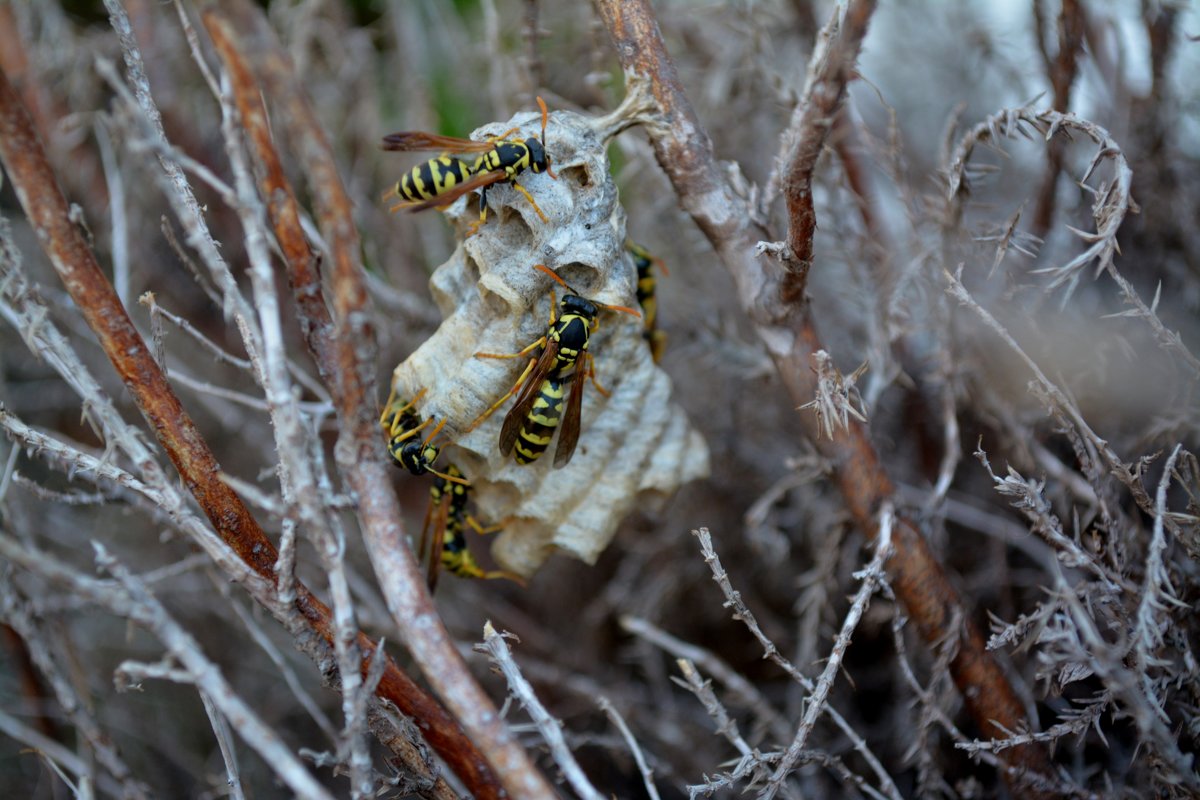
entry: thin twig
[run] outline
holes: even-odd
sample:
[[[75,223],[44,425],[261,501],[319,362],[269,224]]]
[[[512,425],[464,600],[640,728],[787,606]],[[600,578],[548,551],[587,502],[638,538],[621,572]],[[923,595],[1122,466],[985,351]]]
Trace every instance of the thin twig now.
[[[485,653],[505,678],[510,693],[529,714],[549,749],[552,757],[575,792],[586,800],[603,800],[603,796],[592,785],[576,761],[563,735],[561,723],[547,712],[516,664],[503,634],[498,633],[488,620],[483,628],[483,643],[475,648],[480,652]]]
[[[839,6],[819,35],[809,62],[805,87],[788,129],[781,138],[783,154],[781,161],[787,165],[782,183],[789,219],[787,244],[795,266],[784,279],[782,298],[784,302],[800,302],[804,296],[808,271],[813,261],[813,241],[817,224],[812,197],[812,181],[817,162],[836,119],[876,5],[875,0],[851,0],[846,6]]]
[[[831,691],[852,635],[863,615],[875,590],[884,580],[884,566],[891,556],[894,515],[890,506],[885,506],[880,513],[879,533],[875,540],[875,552],[870,563],[857,576],[862,579],[862,584],[855,596],[815,689],[807,699],[803,718],[793,740],[785,752],[767,786],[759,796],[763,800],[771,800],[779,790],[799,758]]]
[[[256,586],[256,578],[275,579],[276,550],[235,493],[220,478],[221,471],[196,427],[183,409],[146,346],[128,318],[74,223],[28,118],[4,76],[0,75],[0,159],[51,261],[157,436],[220,538],[185,510],[186,504],[136,434],[122,432],[126,426],[70,349],[56,348],[53,363],[66,380],[79,388],[88,408],[103,413],[109,435],[132,458],[157,493],[156,503],[174,517],[223,567],[251,590],[256,599],[291,627],[319,633],[319,640],[332,645],[333,628],[330,610],[304,586],[297,584],[296,612],[279,608],[272,592]],[[379,690],[403,711],[426,722],[431,743],[450,760],[469,759],[474,749],[448,714],[390,661]],[[357,644],[365,652],[364,669],[377,651],[373,643],[360,633]],[[319,641],[306,637],[306,647],[319,648]],[[33,337],[38,331],[30,326],[25,335]],[[13,419],[0,411],[0,419]],[[83,382],[95,387],[84,391]]]
[[[596,0],[625,73],[627,96],[652,96],[655,108],[640,110],[657,159],[671,181],[682,205],[705,235],[733,278],[741,305],[749,315],[793,401],[799,406],[815,397],[812,357],[824,348],[811,317],[811,307],[783,291],[785,273],[773,259],[755,256],[757,243],[771,236],[756,224],[749,202],[731,187],[725,168],[719,168],[703,126],[685,94],[647,0]],[[942,640],[953,620],[964,620],[958,652],[951,664],[951,674],[981,729],[998,733],[1021,725],[1026,711],[1002,670],[985,648],[983,637],[962,612],[962,603],[924,539],[912,523],[900,517],[894,530],[895,552],[887,566],[892,587],[928,642]],[[895,491],[862,424],[852,420],[848,429],[829,440],[810,431],[809,440],[836,468],[835,476],[853,520],[870,538],[877,534],[876,510],[891,498]],[[1005,753],[1008,762],[1032,772],[1049,772],[1049,758],[1039,747],[1031,747]],[[866,24],[856,13],[846,29],[856,31]]]
[[[259,10],[244,0],[221,7],[233,30],[253,39],[254,47],[237,46],[244,58],[248,53],[265,95],[280,105],[279,120],[287,132],[316,199],[316,217],[331,260],[335,328],[332,349],[324,351],[310,338],[310,349],[318,359],[328,359],[322,373],[333,376],[332,392],[338,412],[339,436],[335,451],[338,467],[359,500],[358,512],[364,538],[377,578],[401,638],[434,689],[472,737],[469,741],[444,726],[430,726],[426,733],[433,745],[480,797],[497,798],[501,790],[496,777],[513,796],[550,799],[553,794],[469,670],[442,623],[406,539],[397,502],[379,444],[375,393],[376,341],[362,277],[361,253],[350,200],[342,183],[331,146],[299,83],[295,73]],[[320,293],[319,281],[311,290]]]
[[[597,704],[606,714],[625,740],[633,756],[643,780],[644,785],[651,800],[661,800],[654,782],[654,776],[653,771],[647,763],[641,749],[623,717],[607,697],[601,696],[596,700]]]

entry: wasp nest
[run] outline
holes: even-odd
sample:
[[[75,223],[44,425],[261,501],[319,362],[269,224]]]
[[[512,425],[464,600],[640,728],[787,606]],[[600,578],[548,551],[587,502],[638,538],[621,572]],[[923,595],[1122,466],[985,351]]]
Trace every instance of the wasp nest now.
[[[634,267],[624,248],[626,219],[610,174],[603,142],[589,119],[566,111],[552,114],[546,136],[557,178],[523,172],[518,178],[549,220],[544,223],[526,198],[505,183],[488,190],[489,220],[432,275],[431,292],[445,319],[435,334],[395,370],[392,382],[399,396],[411,398],[424,388],[418,413],[447,422],[438,441],[447,441],[440,464],[457,463],[474,486],[475,513],[484,523],[505,522],[491,552],[501,567],[529,577],[556,548],[592,564],[611,540],[620,522],[636,506],[656,505],[685,482],[708,475],[708,447],[671,399],[671,379],[653,363],[640,318],[603,309],[589,346],[599,383],[612,395],[606,398],[591,385],[584,386],[581,431],[574,457],[564,468],[553,468],[557,433],[544,457],[525,467],[498,452],[499,430],[512,399],[472,432],[464,432],[477,417],[512,388],[529,359],[477,359],[476,352],[515,353],[542,336],[549,325],[552,289],[560,299],[564,291],[533,266],[545,263],[583,296],[603,304],[636,307]],[[540,135],[540,115],[525,113],[506,124],[487,125],[474,133],[477,139],[519,126],[519,138]],[[477,194],[457,200],[446,212],[462,237],[478,217]]]

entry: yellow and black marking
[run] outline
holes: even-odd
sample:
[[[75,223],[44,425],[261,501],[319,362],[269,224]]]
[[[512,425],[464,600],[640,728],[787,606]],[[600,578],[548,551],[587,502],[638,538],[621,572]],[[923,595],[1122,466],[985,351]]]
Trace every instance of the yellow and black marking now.
[[[516,462],[523,465],[531,463],[539,458],[547,449],[563,416],[563,405],[566,395],[565,380],[557,375],[550,375],[543,380],[529,412],[523,419],[513,448]]]
[[[558,316],[551,291],[551,318],[546,333],[518,352],[509,354],[475,353],[475,357],[503,359],[531,356],[527,366],[510,391],[493,404],[467,428],[471,431],[489,417],[513,396],[518,396],[516,402],[505,418],[501,428],[499,448],[506,457],[515,450],[518,464],[530,464],[544,454],[561,419],[561,429],[554,463],[557,468],[569,462],[577,445],[580,428],[583,383],[590,378],[599,392],[608,395],[596,380],[591,354],[587,353],[591,334],[597,328],[600,309],[605,309],[640,315],[633,309],[602,304],[572,293],[564,296],[558,306]],[[576,292],[544,265],[538,264],[536,268],[546,273],[571,291]],[[571,386],[565,410],[563,406],[564,385],[570,380]]]
[[[550,157],[544,145],[548,114],[544,101],[538,96],[537,101],[542,113],[542,138],[532,137],[521,140],[507,139],[516,128],[482,142],[413,131],[397,132],[383,138],[384,150],[399,151],[444,150],[442,155],[415,167],[397,183],[385,197],[397,197],[401,201],[392,206],[391,211],[403,210],[418,211],[433,207],[443,208],[461,196],[480,189],[480,220],[472,227],[471,234],[486,221],[487,210],[486,201],[487,188],[496,183],[506,182],[523,194],[543,222],[549,221],[530,193],[516,181],[517,177],[526,170],[536,174],[545,172],[554,179]],[[473,161],[453,158],[452,153],[480,153]]]
[[[472,163],[444,155],[416,166],[397,183],[391,193],[402,200],[415,203],[434,198],[449,192],[455,187],[470,180],[478,164],[482,161],[482,157]]]
[[[525,585],[519,575],[503,570],[486,570],[481,567],[470,551],[465,538],[465,527],[469,526],[483,536],[503,529],[499,525],[484,527],[468,512],[470,485],[456,465],[451,464],[446,467],[445,476],[436,476],[430,490],[430,504],[424,521],[419,549],[419,559],[428,558],[427,581],[431,593],[435,589],[440,569],[463,578],[490,579],[504,578]],[[438,554],[429,554],[431,540],[440,548]]]
[[[412,400],[406,401],[398,398],[394,387],[379,420],[388,438],[388,451],[394,462],[416,476],[428,473],[441,477],[446,476],[432,467],[440,454],[442,448],[432,442],[445,424],[444,420],[435,426],[430,434],[423,439],[418,438],[418,434],[433,422],[432,418],[422,421],[415,408],[425,393],[424,388]],[[450,481],[462,480],[451,476]]]
[[[665,351],[666,341],[666,334],[657,328],[657,284],[654,268],[657,264],[666,275],[666,269],[661,260],[649,253],[646,249],[627,239],[625,248],[630,252],[637,270],[637,299],[643,313],[643,337],[649,345],[654,363],[660,363]]]

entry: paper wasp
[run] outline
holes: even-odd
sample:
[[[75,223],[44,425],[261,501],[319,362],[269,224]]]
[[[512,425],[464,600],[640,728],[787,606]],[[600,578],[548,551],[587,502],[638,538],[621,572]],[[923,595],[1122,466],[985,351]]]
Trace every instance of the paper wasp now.
[[[394,387],[379,421],[388,436],[388,451],[395,463],[417,476],[429,473],[452,482],[463,482],[461,476],[455,477],[434,469],[433,464],[440,454],[441,448],[432,442],[445,424],[445,419],[437,424],[429,435],[422,440],[417,435],[432,422],[432,417],[422,422],[415,409],[417,404],[425,393],[424,388],[410,401],[404,401],[398,398]]]
[[[650,347],[654,363],[660,363],[665,350],[666,333],[657,329],[656,278],[652,269],[657,265],[665,276],[669,274],[662,260],[652,255],[644,248],[630,240],[626,240],[626,248],[632,257],[637,271],[637,299],[643,313],[644,324],[643,335]]]
[[[544,146],[549,112],[542,98],[537,97],[542,116],[542,138],[530,137],[522,141],[506,138],[519,129],[515,128],[482,142],[415,131],[396,132],[383,138],[383,149],[391,151],[413,151],[442,150],[443,154],[413,168],[385,195],[385,199],[394,196],[400,200],[390,210],[418,211],[433,207],[445,207],[458,198],[475,190],[480,190],[480,219],[473,227],[472,233],[486,221],[487,210],[486,197],[488,188],[495,183],[506,182],[523,194],[543,222],[549,221],[530,193],[516,181],[517,176],[527,169],[536,174],[545,172],[552,178],[557,178],[551,169],[551,159]],[[448,154],[476,154],[474,161],[455,158]]]
[[[428,557],[427,582],[431,593],[435,589],[440,568],[459,577],[486,579],[505,578],[524,585],[524,580],[516,574],[503,570],[483,570],[468,548],[465,536],[465,526],[469,526],[479,534],[484,535],[499,531],[504,526],[496,525],[484,528],[467,510],[471,486],[455,464],[446,466],[445,475],[436,475],[430,490],[430,502],[423,524],[418,556],[422,560]],[[431,542],[438,552],[430,554]]]
[[[583,385],[590,378],[598,391],[607,397],[608,393],[596,380],[592,355],[587,352],[591,333],[596,329],[600,310],[605,309],[641,316],[636,310],[621,306],[606,305],[583,297],[545,265],[538,264],[534,267],[544,272],[570,291],[558,304],[559,313],[555,316],[555,303],[552,289],[550,323],[545,334],[518,352],[509,354],[475,353],[478,358],[510,359],[531,356],[527,366],[510,391],[497,401],[468,427],[468,432],[478,426],[515,394],[518,398],[504,419],[498,446],[505,457],[514,452],[518,464],[530,464],[544,453],[561,419],[561,431],[553,465],[560,468],[569,462],[577,445],[580,429]],[[564,386],[570,382],[565,411],[563,407]],[[540,355],[531,355],[540,348]]]

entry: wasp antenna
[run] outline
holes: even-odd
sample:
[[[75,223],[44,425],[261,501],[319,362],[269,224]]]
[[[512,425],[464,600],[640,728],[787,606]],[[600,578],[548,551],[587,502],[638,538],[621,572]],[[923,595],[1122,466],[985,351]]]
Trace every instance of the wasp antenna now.
[[[544,150],[546,149],[546,132],[548,121],[548,110],[546,105],[541,96],[537,96],[536,100],[541,111],[542,117],[542,121],[541,142]],[[557,177],[553,171],[551,165],[551,160],[548,151],[546,151],[546,167],[545,172],[550,177],[557,180]]]
[[[546,130],[548,122],[548,110],[546,104],[541,96],[537,96],[536,100],[542,115],[542,134],[541,138],[543,146],[546,144]]]
[[[552,270],[543,264],[537,264],[533,267],[545,273],[569,291],[577,295],[581,294],[568,284],[568,283]]]
[[[636,317],[641,318],[642,314],[635,309],[628,307],[598,303],[596,304],[605,309],[629,314]]]

